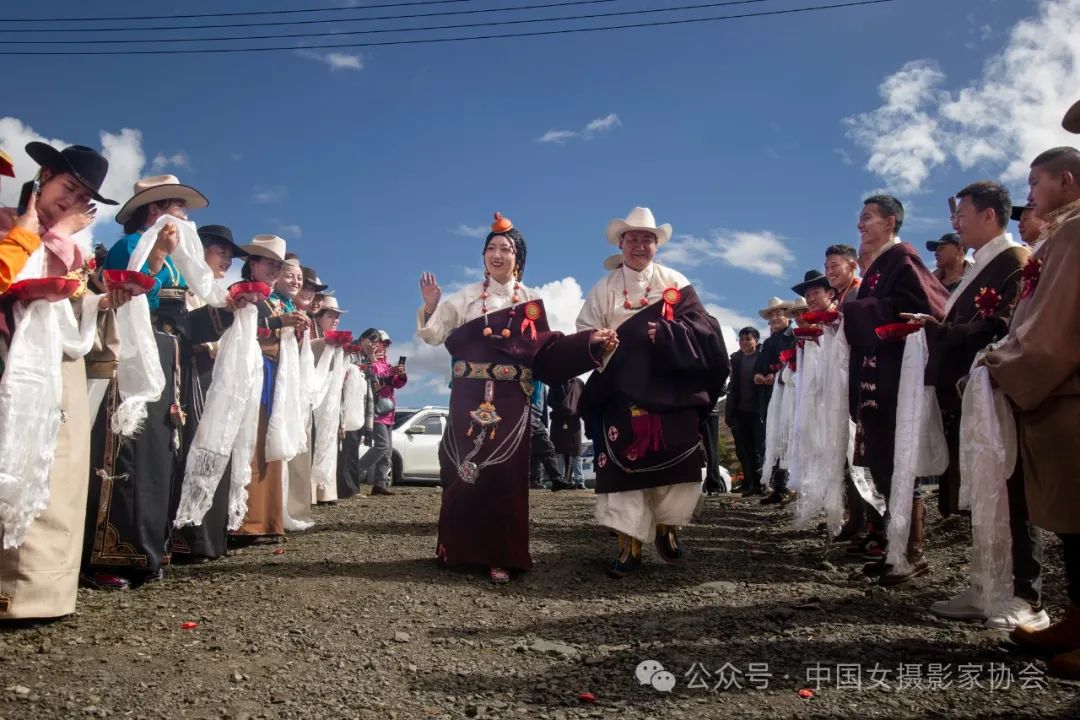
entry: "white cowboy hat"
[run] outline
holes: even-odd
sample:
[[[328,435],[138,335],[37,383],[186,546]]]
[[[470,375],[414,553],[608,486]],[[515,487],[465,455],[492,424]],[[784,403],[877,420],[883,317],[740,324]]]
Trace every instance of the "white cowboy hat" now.
[[[170,175],[160,175],[147,177],[139,180],[134,184],[134,194],[123,206],[117,214],[116,219],[118,223],[123,224],[128,221],[138,208],[156,202],[169,199],[181,199],[185,201],[186,208],[193,209],[204,208],[208,206],[208,200],[202,193],[192,187],[182,184],[176,176]]]
[[[329,310],[335,311],[342,315],[349,311],[340,308],[336,297],[331,296],[327,296],[322,299],[319,310],[320,313]]]
[[[809,310],[807,301],[804,297],[800,297],[788,304],[788,313],[793,316],[795,313],[804,312]]]
[[[267,258],[279,261],[285,263],[286,244],[285,240],[275,235],[267,234],[261,234],[254,237],[251,243],[241,248],[251,256]]]
[[[623,254],[619,253],[607,257],[603,262],[603,266],[605,270],[612,271],[616,270],[624,264],[624,259]]]
[[[759,316],[767,320],[772,312],[777,310],[788,311],[791,307],[792,303],[783,301],[778,297],[771,297],[767,302],[766,307],[758,311]]]
[[[658,247],[669,241],[672,233],[672,227],[669,223],[657,226],[652,211],[648,208],[636,207],[631,210],[626,219],[614,219],[609,222],[606,228],[606,235],[610,244],[618,246],[624,233],[631,230],[641,230],[651,232],[656,235]]]

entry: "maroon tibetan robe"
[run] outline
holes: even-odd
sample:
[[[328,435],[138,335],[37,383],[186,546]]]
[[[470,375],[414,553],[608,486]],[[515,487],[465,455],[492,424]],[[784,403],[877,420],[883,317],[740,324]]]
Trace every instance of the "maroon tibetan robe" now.
[[[585,416],[602,417],[602,435],[593,439],[599,448],[596,457],[596,493],[611,493],[701,481],[705,458],[700,425],[721,395],[730,371],[730,361],[718,322],[705,310],[692,286],[682,288],[670,320],[664,318],[664,301],[654,303],[617,327],[620,344],[603,371],[590,375],[583,400]],[[658,323],[655,343],[648,338],[649,323]]]
[[[529,551],[529,495],[531,404],[535,380],[555,386],[598,366],[589,346],[592,330],[566,336],[549,330],[542,300],[518,305],[512,317],[510,308],[489,314],[488,323],[494,335],[484,336],[485,318],[475,319],[454,330],[444,344],[454,360],[449,419],[439,450],[442,495],[436,555],[446,565],[472,565],[527,570],[533,566]],[[504,327],[511,330],[510,338],[499,337]]]
[[[853,393],[852,414],[856,422],[854,465],[864,467],[892,466],[894,455],[896,410],[904,343],[882,342],[874,330],[881,325],[904,322],[899,313],[920,313],[930,315],[941,321],[949,292],[926,267],[910,243],[899,243],[884,251],[869,267],[855,299],[840,306],[844,316],[844,331],[851,348],[850,365]]]

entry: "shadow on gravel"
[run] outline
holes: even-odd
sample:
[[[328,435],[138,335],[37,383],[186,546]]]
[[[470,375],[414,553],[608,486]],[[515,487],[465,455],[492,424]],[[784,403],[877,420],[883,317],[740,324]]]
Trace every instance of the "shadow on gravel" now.
[[[613,646],[602,655],[586,655],[584,663],[552,656],[547,671],[510,677],[484,673],[434,673],[416,677],[410,687],[417,692],[491,693],[512,697],[517,701],[553,707],[575,707],[577,694],[587,690],[605,701],[615,698],[628,707],[657,709],[660,718],[673,700],[695,698],[737,702],[741,711],[753,710],[745,702],[759,700],[766,716],[804,716],[802,712],[784,712],[777,704],[800,708],[797,691],[810,686],[818,691],[812,716],[844,718],[882,715],[882,701],[908,698],[909,713],[900,713],[895,705],[886,710],[886,716],[960,718],[1078,717],[1075,712],[1049,713],[1039,707],[1039,689],[1020,685],[1019,674],[1028,668],[1028,659],[1005,656],[1000,648],[945,647],[936,642],[912,639],[837,642],[816,638],[668,638],[660,640],[628,635],[636,642]],[[982,698],[983,709],[973,712],[973,698],[955,699],[960,666],[983,667],[1007,665],[1014,678],[1010,686],[990,690],[986,673],[979,675],[984,687],[964,689]],[[677,684],[670,696],[638,683],[634,671],[643,660],[655,660],[675,676]],[[929,678],[908,676],[906,687],[900,677],[901,666],[940,666],[953,675],[938,687]],[[846,675],[846,684],[837,679],[837,666],[858,667],[858,676]],[[767,677],[749,678],[750,663],[766,667]],[[846,710],[826,710],[819,703],[842,703]],[[638,640],[649,643],[648,647],[636,646]],[[519,646],[519,652],[534,652]],[[1080,708],[1079,700],[1070,709]]]

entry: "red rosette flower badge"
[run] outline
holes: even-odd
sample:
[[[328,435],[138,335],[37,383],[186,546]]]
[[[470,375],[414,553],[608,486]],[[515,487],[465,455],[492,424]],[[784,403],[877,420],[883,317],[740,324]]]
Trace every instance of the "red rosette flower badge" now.
[[[793,373],[796,372],[796,353],[794,349],[785,349],[780,352],[779,357],[782,365],[786,363]]]
[[[681,301],[682,297],[680,290],[675,287],[670,287],[663,291],[662,298],[663,302],[662,311],[663,318],[670,321],[674,320],[674,307]]]
[[[1022,271],[1021,278],[1021,282],[1020,299],[1023,300],[1031,297],[1036,290],[1041,274],[1043,262],[1041,258],[1030,258]]]
[[[880,279],[880,272],[875,272],[866,277],[866,284],[869,290],[873,291],[876,287]]]
[[[988,319],[992,317],[1002,302],[1002,298],[996,289],[988,287],[981,288],[974,301],[981,318]]]
[[[524,337],[527,333],[533,340],[537,339],[536,321],[540,319],[542,315],[542,308],[538,302],[533,301],[526,304],[523,312],[524,318],[521,324],[521,333]]]

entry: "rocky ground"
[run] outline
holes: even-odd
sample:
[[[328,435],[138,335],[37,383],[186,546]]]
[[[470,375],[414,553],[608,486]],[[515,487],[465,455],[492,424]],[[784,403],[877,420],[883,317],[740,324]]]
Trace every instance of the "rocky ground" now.
[[[1011,652],[1002,639],[974,624],[937,621],[927,605],[958,590],[966,580],[968,530],[964,521],[934,522],[931,535],[932,573],[900,589],[883,591],[857,576],[838,548],[827,548],[819,531],[792,531],[789,509],[766,508],[733,496],[710,498],[699,522],[685,530],[690,562],[678,570],[660,564],[651,546],[637,575],[617,582],[603,576],[615,541],[590,521],[595,499],[586,492],[532,492],[534,571],[503,587],[490,586],[483,574],[440,570],[433,559],[439,496],[434,488],[407,488],[399,497],[357,497],[317,511],[317,527],[289,537],[287,544],[246,549],[212,564],[171,568],[165,580],[126,594],[80,591],[78,613],[55,623],[0,630],[0,717],[5,720],[80,717],[184,718],[550,718],[830,717],[841,718],[1080,717],[1077,685],[1049,679],[1040,660]],[[1046,591],[1051,615],[1060,616],[1063,593],[1059,545],[1050,542]]]

